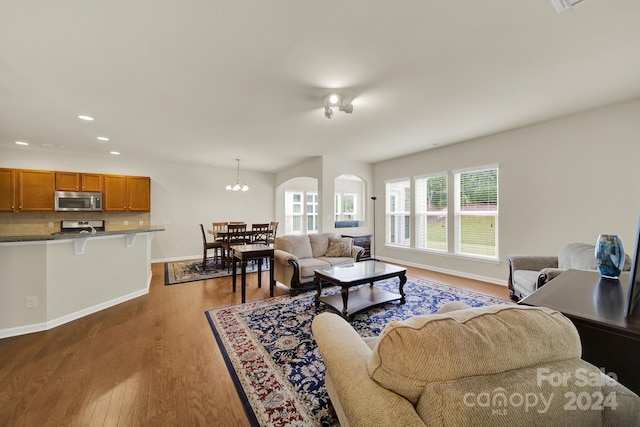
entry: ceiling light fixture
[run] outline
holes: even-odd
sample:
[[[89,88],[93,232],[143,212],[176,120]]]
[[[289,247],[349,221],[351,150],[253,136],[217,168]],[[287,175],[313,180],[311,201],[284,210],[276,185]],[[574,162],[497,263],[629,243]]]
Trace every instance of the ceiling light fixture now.
[[[110,154],[115,155],[120,155],[121,153],[117,151],[110,151]]]
[[[29,143],[27,142],[19,141],[15,141],[15,144],[25,146],[29,145]]]
[[[86,121],[93,121],[94,119],[95,118],[85,115],[79,115],[78,118]]]
[[[99,139],[97,140],[103,141],[105,142],[110,140],[109,138],[100,136],[96,138]]]
[[[582,2],[584,0],[551,0],[551,2],[555,8],[558,14],[568,9],[573,7],[575,5]]]
[[[240,191],[240,190],[244,192],[249,190],[249,188],[247,184],[240,185],[240,159],[236,159],[237,163],[237,176],[235,185],[227,184],[225,188],[227,190],[236,191]]]
[[[338,110],[350,114],[353,112],[353,103],[346,103],[344,99],[341,95],[335,94],[330,94],[325,98],[325,102],[324,113],[325,118],[330,119],[333,117],[333,107],[338,107]]]

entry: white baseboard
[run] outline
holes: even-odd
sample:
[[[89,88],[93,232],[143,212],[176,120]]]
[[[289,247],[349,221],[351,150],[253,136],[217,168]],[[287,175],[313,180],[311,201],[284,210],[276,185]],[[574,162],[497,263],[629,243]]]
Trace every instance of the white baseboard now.
[[[146,289],[142,289],[123,296],[118,297],[111,300],[78,311],[46,322],[5,329],[0,330],[0,339],[48,330],[80,318],[119,304],[126,301],[148,294],[151,276]]]

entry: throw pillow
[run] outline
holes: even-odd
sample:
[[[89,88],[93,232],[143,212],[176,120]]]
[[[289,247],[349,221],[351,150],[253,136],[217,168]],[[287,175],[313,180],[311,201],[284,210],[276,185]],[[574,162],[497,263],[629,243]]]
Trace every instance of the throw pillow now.
[[[329,238],[329,243],[327,251],[325,255],[327,257],[351,257],[352,245],[352,238]]]

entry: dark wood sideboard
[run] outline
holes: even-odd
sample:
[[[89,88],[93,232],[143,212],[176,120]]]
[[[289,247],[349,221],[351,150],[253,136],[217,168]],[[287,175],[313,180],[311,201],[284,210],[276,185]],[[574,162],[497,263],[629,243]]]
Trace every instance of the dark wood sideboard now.
[[[602,369],[608,374],[615,374],[619,382],[640,395],[640,314],[636,312],[633,317],[625,317],[625,309],[627,294],[629,290],[629,272],[623,273],[619,280],[603,279],[597,270],[568,270],[519,302],[519,304],[548,307],[560,311],[574,323],[580,336],[582,345],[582,358],[592,364]]]
[[[361,256],[360,260],[367,260],[371,259],[371,242],[372,234],[358,234],[352,233],[354,234],[342,234],[342,237],[350,237],[354,239],[353,245],[363,247],[365,250],[364,254]]]

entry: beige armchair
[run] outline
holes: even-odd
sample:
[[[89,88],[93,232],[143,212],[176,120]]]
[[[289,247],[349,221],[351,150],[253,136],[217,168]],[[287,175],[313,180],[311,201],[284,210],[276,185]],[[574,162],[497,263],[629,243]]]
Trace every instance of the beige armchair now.
[[[597,264],[595,256],[595,245],[580,243],[570,243],[563,247],[557,256],[509,255],[506,260],[509,267],[509,276],[508,283],[511,299],[518,301],[527,296],[568,269],[580,269],[593,270],[597,268]],[[625,264],[623,270],[629,270],[631,265],[631,258],[625,254]]]
[[[403,321],[391,321],[377,338],[362,338],[347,321],[334,313],[324,312],[315,317],[312,324],[313,335],[326,366],[325,386],[342,427],[369,426],[510,426],[640,426],[640,397],[581,358],[580,338],[573,324],[559,312],[546,308],[521,306],[509,304],[472,308],[458,302],[446,304],[437,314],[417,316]],[[571,396],[609,398],[609,404],[577,407]]]

